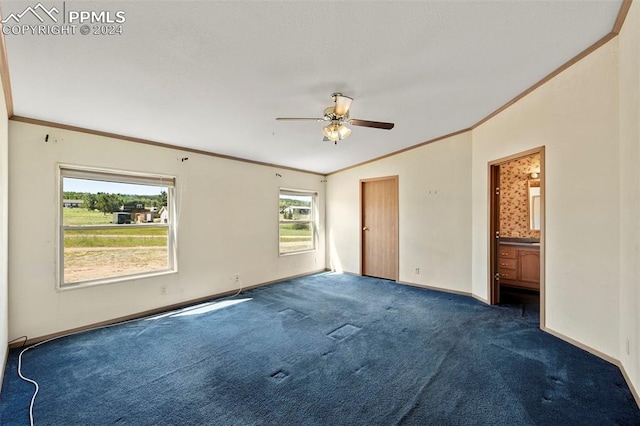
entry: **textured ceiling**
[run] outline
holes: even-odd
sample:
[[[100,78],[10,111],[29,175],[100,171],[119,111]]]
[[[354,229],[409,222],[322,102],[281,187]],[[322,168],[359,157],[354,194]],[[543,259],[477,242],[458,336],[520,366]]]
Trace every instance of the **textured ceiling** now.
[[[43,0],[42,5],[63,10],[124,11],[123,35],[5,35],[15,115],[54,122],[274,164],[325,173],[353,165],[472,126],[610,32],[622,1],[448,1],[408,2],[314,1],[276,2],[212,1],[60,2]],[[350,117],[396,123],[392,131],[355,127],[350,137],[337,145],[322,141],[321,122],[275,122],[277,116],[320,117],[335,90],[354,98]],[[0,1],[3,18],[38,2]]]

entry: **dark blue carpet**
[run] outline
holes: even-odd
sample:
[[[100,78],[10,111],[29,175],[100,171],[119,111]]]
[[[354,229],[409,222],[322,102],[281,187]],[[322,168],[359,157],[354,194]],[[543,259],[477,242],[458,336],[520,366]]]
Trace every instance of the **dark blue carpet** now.
[[[398,425],[640,425],[640,412],[618,368],[537,329],[537,317],[515,305],[490,307],[467,297],[409,287],[378,279],[334,274],[318,274],[248,291],[232,299],[238,303],[212,310],[227,301],[63,338],[25,352],[22,372],[40,384],[34,410],[36,425]],[[28,407],[34,386],[19,379],[16,373],[18,350],[11,351],[0,399],[0,424],[22,425],[29,424]]]

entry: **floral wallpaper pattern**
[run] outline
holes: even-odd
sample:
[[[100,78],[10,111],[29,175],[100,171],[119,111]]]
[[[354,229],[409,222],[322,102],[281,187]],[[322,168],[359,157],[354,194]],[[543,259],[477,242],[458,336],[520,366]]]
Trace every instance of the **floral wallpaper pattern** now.
[[[536,238],[540,238],[540,231],[533,231],[529,229],[528,199],[528,191],[527,183],[530,178],[530,173],[536,172],[540,172],[540,154],[535,154],[530,156],[513,160],[504,164],[500,165],[500,236],[505,237]]]

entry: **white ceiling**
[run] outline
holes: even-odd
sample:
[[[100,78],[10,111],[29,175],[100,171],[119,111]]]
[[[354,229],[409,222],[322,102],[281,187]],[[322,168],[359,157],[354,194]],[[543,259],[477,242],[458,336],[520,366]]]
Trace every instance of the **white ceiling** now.
[[[622,0],[586,1],[425,1],[421,2],[305,1],[211,1],[61,2],[41,0],[46,7],[127,12],[122,35],[103,36],[91,35],[56,36],[6,35],[6,39],[15,115],[44,120],[327,174],[474,125],[611,31]],[[335,90],[355,98],[350,110],[352,118],[395,122],[393,131],[354,127],[351,136],[337,145],[322,141],[321,123],[274,121],[275,116],[320,117]],[[3,16],[22,11],[38,1],[0,1]]]

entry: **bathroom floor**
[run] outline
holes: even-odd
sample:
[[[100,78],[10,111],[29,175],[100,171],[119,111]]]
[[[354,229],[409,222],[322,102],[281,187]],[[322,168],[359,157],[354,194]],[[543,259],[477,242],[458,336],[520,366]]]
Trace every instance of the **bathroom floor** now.
[[[500,306],[507,306],[512,307],[517,306],[521,308],[522,313],[522,317],[532,322],[540,323],[540,295],[538,291],[529,290],[503,286],[500,290]]]

